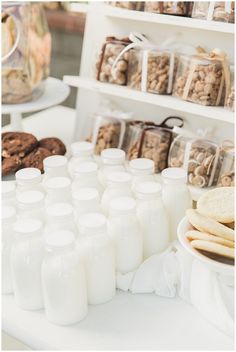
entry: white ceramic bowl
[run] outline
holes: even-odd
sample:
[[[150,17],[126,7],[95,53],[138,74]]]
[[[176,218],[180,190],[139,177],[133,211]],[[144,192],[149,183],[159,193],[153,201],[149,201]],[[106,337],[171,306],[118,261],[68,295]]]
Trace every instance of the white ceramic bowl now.
[[[202,254],[191,246],[190,242],[187,238],[186,235],[187,231],[193,229],[192,225],[188,221],[187,217],[184,217],[181,221],[178,226],[177,232],[178,238],[183,247],[194,257],[207,265],[214,271],[221,274],[232,276],[234,275],[234,265],[227,264],[219,262],[208,257]]]

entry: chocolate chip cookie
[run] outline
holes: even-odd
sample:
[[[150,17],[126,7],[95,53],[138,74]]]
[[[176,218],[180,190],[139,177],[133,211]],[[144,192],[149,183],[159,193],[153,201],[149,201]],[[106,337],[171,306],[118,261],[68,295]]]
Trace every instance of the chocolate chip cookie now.
[[[43,160],[47,157],[52,155],[52,154],[48,149],[40,147],[38,147],[22,159],[22,163],[23,167],[33,167],[37,168],[42,172],[44,172],[43,165]]]
[[[55,137],[50,137],[52,138],[44,138],[39,141],[39,147],[45,148],[50,151],[51,154],[54,155],[64,155],[66,152],[66,148],[63,142],[59,139]]]
[[[30,152],[37,147],[38,143],[37,139],[31,134],[30,133],[20,132],[6,132],[2,134],[2,157],[6,158],[10,158],[11,156],[16,155],[20,158],[22,158]]]
[[[5,176],[15,172],[19,169],[21,168],[22,164],[21,159],[17,156],[12,156],[8,158],[3,158],[2,163],[2,176]]]

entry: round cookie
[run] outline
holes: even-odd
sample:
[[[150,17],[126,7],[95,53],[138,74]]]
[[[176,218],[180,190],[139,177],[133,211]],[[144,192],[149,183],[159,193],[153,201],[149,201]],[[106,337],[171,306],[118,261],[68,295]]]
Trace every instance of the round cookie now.
[[[44,148],[38,147],[26,156],[24,157],[22,161],[23,163],[23,167],[33,167],[37,168],[42,172],[44,171],[43,166],[43,160],[47,157],[52,155],[48,149]]]
[[[191,230],[186,233],[186,236],[190,241],[195,240],[203,240],[216,243],[221,244],[227,247],[234,248],[234,242],[232,241],[227,240],[223,238],[206,233],[195,230]]]
[[[2,176],[5,176],[11,174],[15,172],[20,168],[21,168],[22,164],[21,159],[17,156],[12,156],[9,158],[3,158],[2,163]]]
[[[59,139],[55,137],[50,137],[52,138],[44,138],[39,141],[39,145],[40,147],[48,149],[52,155],[64,155],[66,152],[66,148],[63,142]]]
[[[2,134],[2,157],[7,158],[12,157],[10,156],[16,155],[21,158],[22,158],[30,152],[37,147],[38,143],[37,139],[31,134],[30,133],[20,132],[6,132]]]
[[[230,248],[220,244],[212,242],[201,240],[193,240],[191,243],[192,247],[196,249],[202,250],[216,254],[226,257],[230,258],[234,258],[234,248]]]
[[[224,223],[230,223],[234,221],[234,187],[220,187],[209,191],[202,195],[199,199],[197,203],[197,211],[204,216],[209,217],[219,222]]]

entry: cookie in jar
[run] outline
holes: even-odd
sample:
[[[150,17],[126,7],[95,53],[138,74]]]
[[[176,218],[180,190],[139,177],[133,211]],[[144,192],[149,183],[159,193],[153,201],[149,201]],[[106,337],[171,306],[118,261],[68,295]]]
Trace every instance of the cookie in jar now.
[[[109,1],[110,5],[121,8],[129,10],[143,11],[145,2],[141,1],[116,1],[114,2],[110,2]]]
[[[234,66],[230,66],[230,88],[229,92],[227,97],[226,95],[225,106],[225,107],[232,111],[235,111],[235,90],[234,73]]]
[[[190,11],[191,3],[193,2],[169,2],[165,1],[163,2],[159,1],[156,1],[152,2],[146,2],[145,4],[145,8],[144,10],[148,12],[152,12],[156,13],[174,15],[184,16],[188,16]]]
[[[235,6],[234,1],[216,2],[211,1],[213,2],[199,1],[201,2],[194,2],[192,13],[192,18],[202,19],[210,21],[218,21],[223,22],[234,23],[234,18]]]
[[[122,148],[126,153],[128,161],[129,160],[135,159],[139,157],[139,154],[141,139],[142,134],[145,127],[145,122],[143,121],[131,121],[127,123],[126,122],[126,127],[124,136],[122,144]]]
[[[223,146],[223,159],[221,167],[217,184],[218,187],[232,187],[236,184],[234,184],[235,164],[235,152],[234,147],[228,148],[224,148]]]

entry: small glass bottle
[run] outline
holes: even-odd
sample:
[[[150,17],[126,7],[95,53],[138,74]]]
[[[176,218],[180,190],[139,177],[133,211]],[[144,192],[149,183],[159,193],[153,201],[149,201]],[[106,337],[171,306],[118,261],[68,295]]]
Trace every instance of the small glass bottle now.
[[[177,228],[179,223],[184,216],[187,209],[192,208],[192,201],[191,197],[190,192],[187,185],[187,171],[181,168],[176,168],[168,168],[162,171],[163,189],[162,195],[163,199],[164,205],[166,209],[170,226],[170,234],[171,240],[177,240]]]
[[[2,195],[2,205],[5,205],[12,206],[16,207],[16,186],[14,181],[2,181],[1,193]]]
[[[138,184],[142,182],[150,181],[151,182],[155,181],[155,177],[154,175],[155,169],[155,165],[153,160],[145,158],[138,158],[130,161],[129,162],[129,170],[133,178],[132,179],[132,189],[135,193],[135,189]]]
[[[13,244],[10,257],[13,286],[14,293],[16,304],[21,308],[27,310],[38,310],[44,308],[41,281],[41,267],[44,253],[43,236],[43,227],[41,222],[36,219],[23,219],[16,222],[13,228],[14,228],[16,238]]]
[[[134,199],[130,197],[121,197],[113,199],[110,203],[108,223],[108,233],[111,237],[114,245],[116,257],[116,270],[123,274],[130,272],[137,269],[143,260],[143,242],[141,228],[138,222],[136,215],[136,203]]]
[[[96,188],[101,196],[103,189],[103,188],[98,178],[98,167],[96,163],[94,162],[85,162],[77,166],[74,172],[75,176],[74,180],[72,184],[72,191],[74,192],[81,188],[87,187],[92,188]]]
[[[86,316],[88,311],[87,292],[85,270],[84,265],[75,248],[75,238],[73,233],[68,231],[59,231],[48,234],[45,238],[46,252],[42,265],[42,283],[46,317],[49,322],[59,325],[69,325],[74,324],[80,321]]]
[[[74,208],[76,222],[78,222],[78,219],[81,215],[92,212],[101,212],[100,201],[99,194],[96,188],[90,188],[86,187],[88,188],[81,188],[78,190],[72,193],[72,196]]]
[[[22,192],[17,194],[17,206],[19,218],[25,219],[26,218],[32,219],[33,218],[37,219],[43,222],[44,224],[44,201],[45,197],[43,193],[39,191],[35,191],[31,190],[33,191],[28,191]]]
[[[43,160],[43,164],[45,173],[43,178],[43,182],[44,184],[46,180],[52,177],[60,177],[58,176],[66,177],[70,177],[68,171],[68,161],[66,157],[64,156],[58,155],[54,155],[48,157]]]
[[[114,148],[107,148],[109,149],[104,149],[101,153],[101,167],[99,171],[99,179],[102,185],[105,187],[107,186],[107,177],[109,173],[113,172],[122,171],[120,172],[126,171],[125,168],[125,153],[122,149]]]
[[[41,182],[42,182],[42,176],[40,170],[36,168],[25,168],[16,172],[15,176],[16,180],[16,193],[19,193],[27,191],[36,190],[44,193],[44,189]]]
[[[88,213],[79,217],[79,225],[80,239],[78,243],[78,249],[83,255],[83,259],[85,263],[87,281],[88,299],[89,304],[102,304],[112,299],[115,294],[116,290],[115,258],[114,249],[110,238],[107,233],[107,225],[105,216],[99,213]]]
[[[112,199],[123,196],[131,196],[132,198],[131,183],[132,178],[131,175],[127,172],[111,172],[107,177],[107,183],[108,185],[103,194],[101,199],[101,203],[102,209],[105,214],[108,214],[109,206]]]
[[[47,207],[47,205],[59,202],[67,202],[71,203],[72,199],[71,194],[71,179],[67,177],[53,177],[45,181],[44,185],[46,192],[45,203]]]
[[[13,245],[15,236],[14,235],[13,226],[16,220],[16,210],[14,207],[10,206],[4,206],[3,204],[2,209],[2,294],[8,294],[13,293],[13,289],[12,282],[10,267],[10,254],[12,246]]]
[[[48,233],[60,230],[70,231],[77,235],[77,230],[74,218],[74,210],[71,204],[63,202],[54,203],[47,206],[45,210],[46,214],[46,218],[45,233]]]
[[[144,259],[146,259],[154,254],[162,252],[166,249],[170,242],[169,225],[167,213],[162,200],[162,188],[160,184],[156,182],[142,182],[136,186],[137,208],[137,216],[142,229],[143,239]]]
[[[76,142],[71,144],[71,152],[72,156],[68,163],[68,170],[70,174],[70,175],[73,179],[75,175],[74,172],[77,166],[84,162],[92,161],[93,163],[94,159],[93,155],[94,151],[94,147],[92,143],[85,141],[79,141],[81,142]]]

